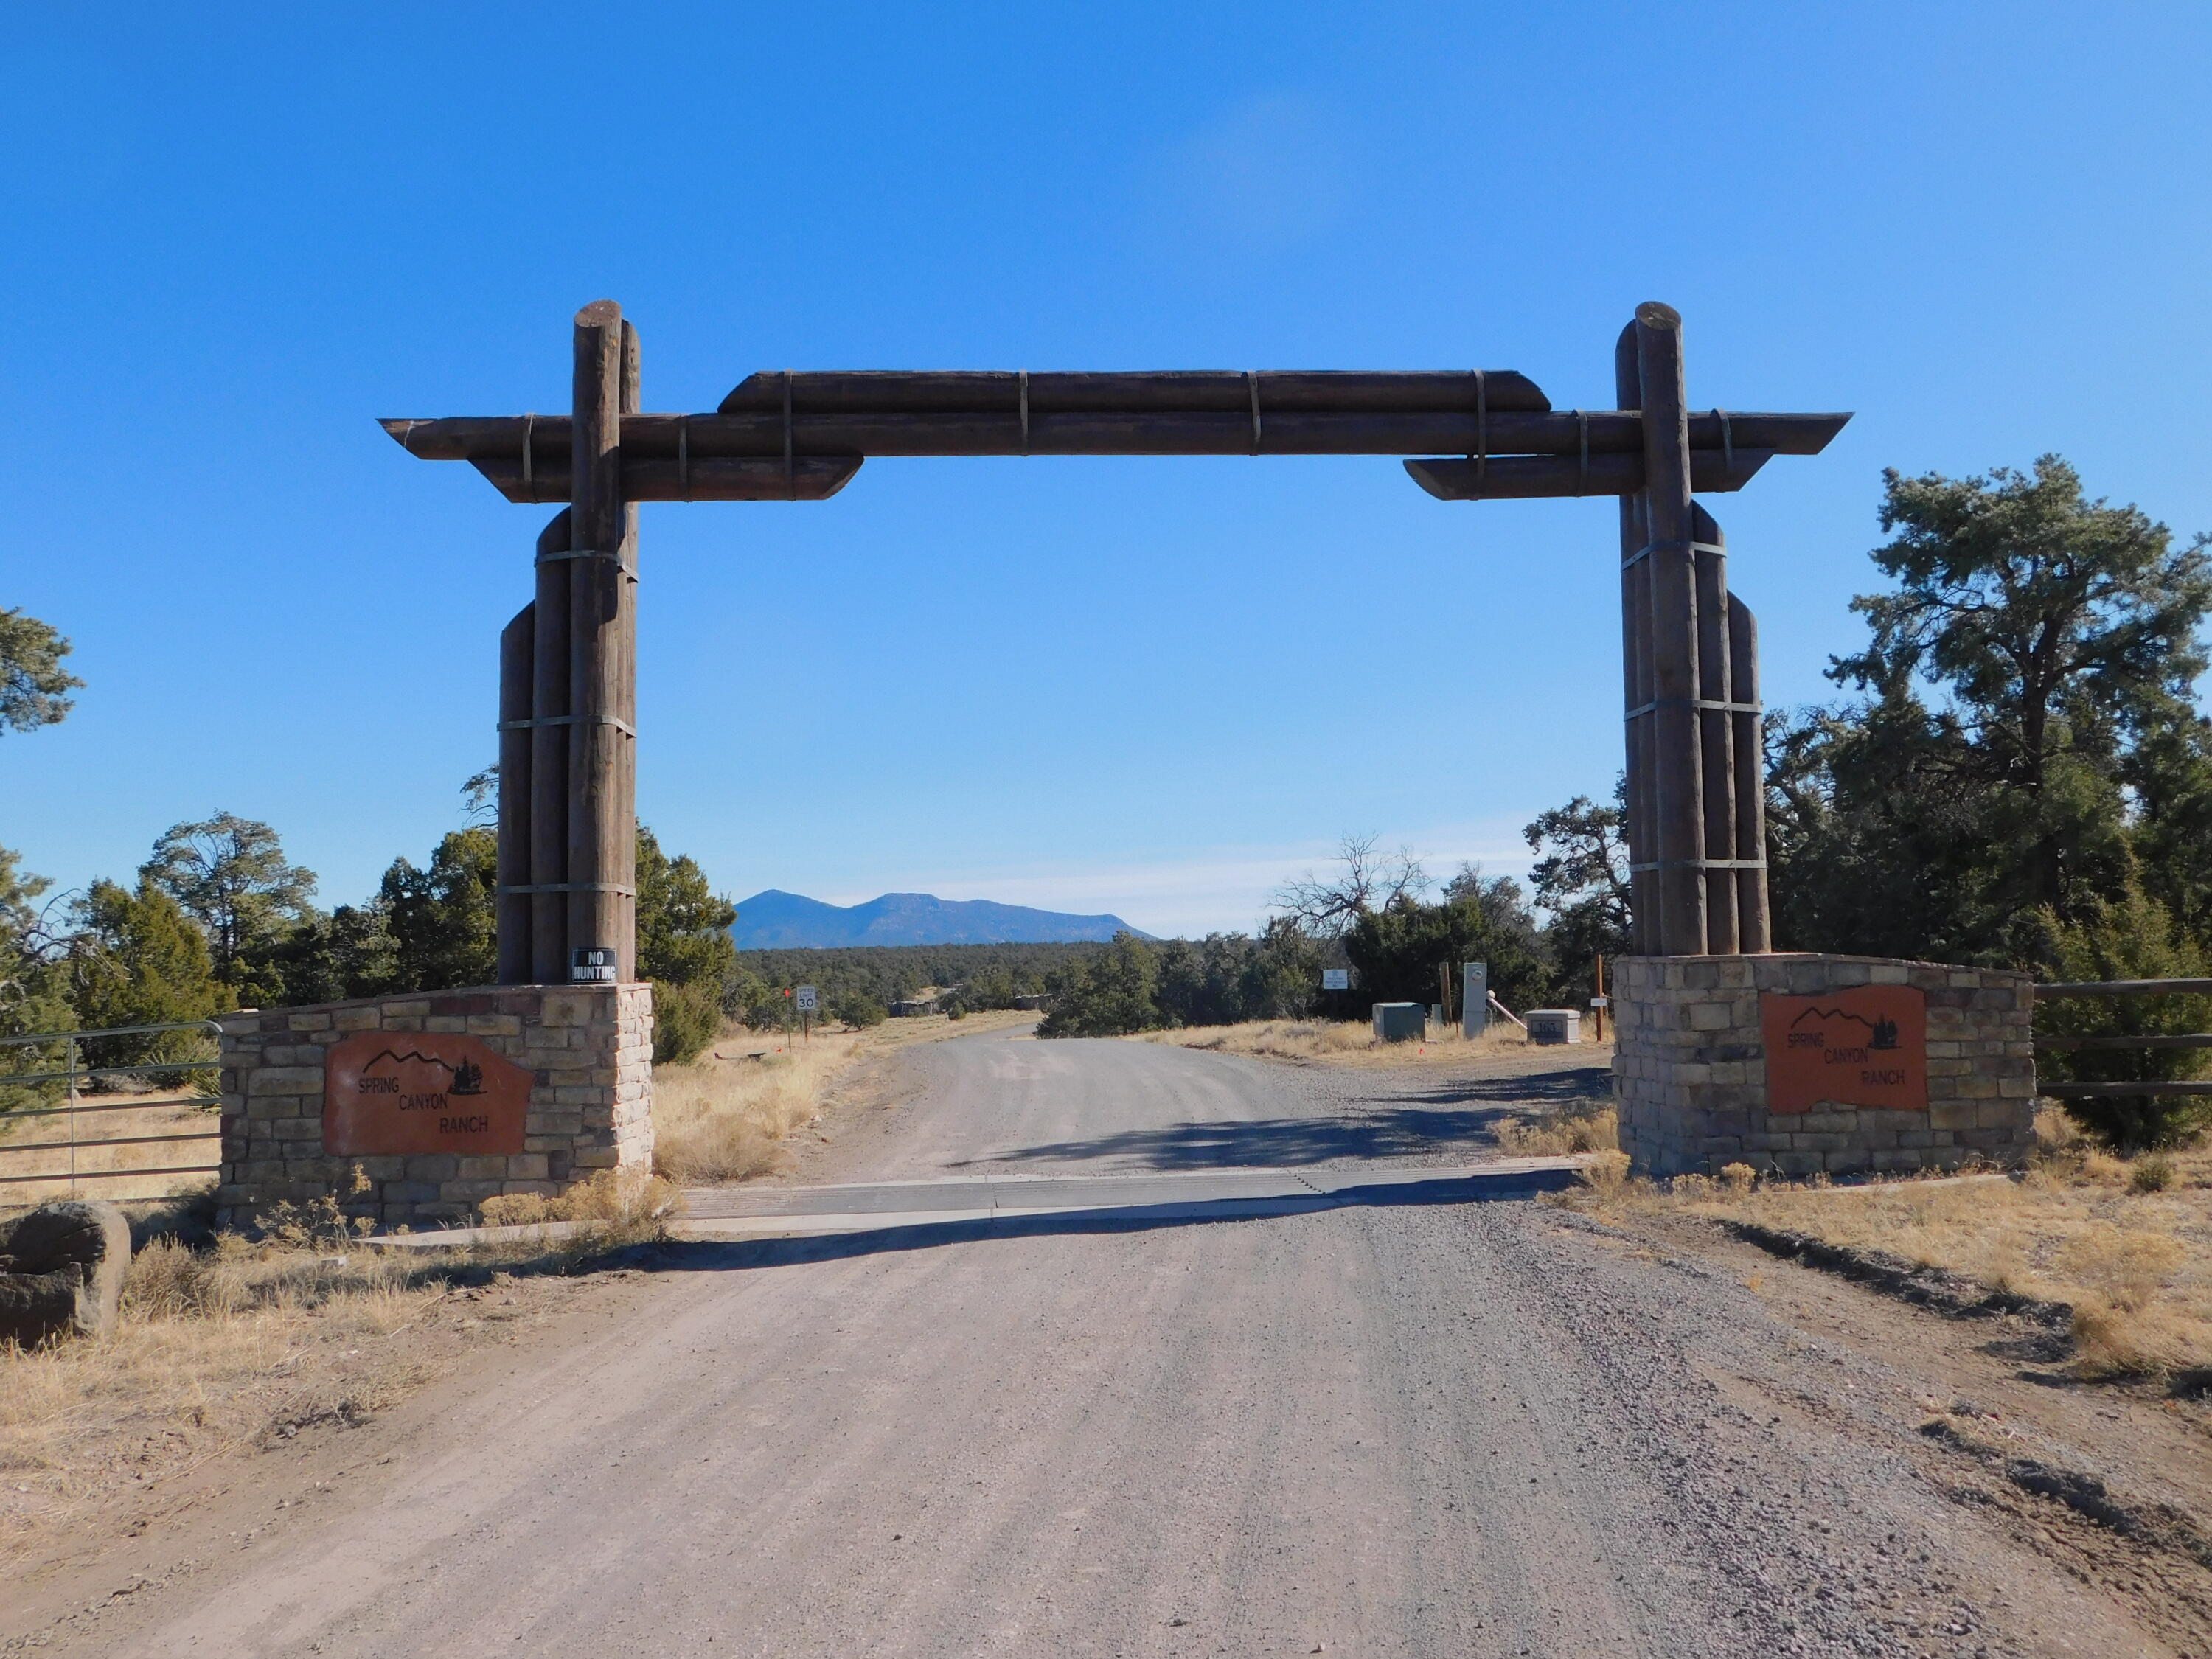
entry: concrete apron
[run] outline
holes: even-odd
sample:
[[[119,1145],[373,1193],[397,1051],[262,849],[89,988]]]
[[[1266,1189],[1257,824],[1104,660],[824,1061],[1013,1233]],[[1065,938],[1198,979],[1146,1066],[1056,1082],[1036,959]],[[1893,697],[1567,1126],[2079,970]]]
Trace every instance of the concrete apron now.
[[[686,1193],[687,1212],[669,1230],[678,1239],[775,1238],[851,1233],[920,1226],[1012,1223],[1039,1218],[1088,1216],[1133,1224],[1304,1214],[1334,1209],[1460,1203],[1526,1195],[1571,1184],[1589,1156],[1504,1158],[1462,1165],[1321,1170],[1242,1169],[1120,1175],[969,1176],[932,1181],[776,1188],[763,1186],[691,1189]],[[369,1237],[365,1245],[430,1250],[477,1243],[565,1240],[582,1224],[551,1223],[522,1226],[464,1228]]]

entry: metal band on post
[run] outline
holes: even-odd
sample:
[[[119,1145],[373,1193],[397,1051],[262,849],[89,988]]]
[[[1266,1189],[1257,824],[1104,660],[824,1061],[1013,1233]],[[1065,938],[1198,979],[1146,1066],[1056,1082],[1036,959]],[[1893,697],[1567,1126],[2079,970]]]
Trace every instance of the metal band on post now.
[[[682,418],[678,428],[678,479],[679,493],[685,500],[690,498],[689,447],[688,443],[690,418],[688,415]]]
[[[1579,468],[1577,495],[1581,495],[1588,494],[1589,447],[1589,422],[1587,411],[1578,408],[1574,411],[1577,423],[1579,455]]]
[[[517,719],[500,721],[495,728],[500,731],[526,730],[544,727],[578,725],[602,725],[612,726],[635,739],[637,734],[635,728],[625,720],[611,715],[579,715],[572,714]]]
[[[521,477],[525,496],[530,495],[532,480],[532,441],[535,417],[534,413],[526,413],[525,416],[521,453]]]
[[[793,396],[792,371],[784,371],[782,395],[783,459],[787,499],[796,500],[793,434]]]
[[[1255,457],[1261,453],[1262,424],[1256,371],[1247,371],[1247,377],[1249,393],[1252,433],[1251,453]]]
[[[1486,477],[1488,455],[1486,372],[1479,368],[1473,371],[1475,385],[1477,437],[1476,474],[1479,487]]]
[[[503,894],[562,894],[579,892],[610,892],[627,896],[635,896],[635,887],[628,884],[599,882],[569,882],[544,884],[500,884],[495,890]]]
[[[1024,369],[1018,372],[1018,399],[1021,434],[1021,453],[1025,457],[1030,453],[1030,442],[1029,395],[1029,372]]]

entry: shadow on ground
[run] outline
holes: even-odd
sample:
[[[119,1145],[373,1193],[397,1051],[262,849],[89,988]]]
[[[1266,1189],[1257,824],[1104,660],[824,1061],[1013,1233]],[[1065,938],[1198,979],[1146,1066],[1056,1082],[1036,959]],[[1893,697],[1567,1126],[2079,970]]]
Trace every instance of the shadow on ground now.
[[[1461,1177],[1340,1188],[1310,1199],[1211,1200],[1194,1203],[1105,1208],[1037,1216],[1006,1215],[782,1239],[718,1241],[677,1240],[624,1253],[619,1265],[655,1271],[696,1272],[750,1270],[975,1243],[1052,1237],[1142,1232],[1172,1227],[1240,1224],[1256,1220],[1301,1217],[1350,1208],[1377,1209],[1526,1200],[1574,1184],[1572,1170],[1532,1171],[1509,1180],[1493,1176],[1475,1180]]]
[[[1582,1106],[1610,1104],[1611,1076],[1603,1067],[1584,1067],[1523,1077],[1441,1081],[1414,1091],[1354,1100],[1354,1112],[1334,1116],[1192,1121],[1030,1146],[951,1164],[949,1168],[1127,1158],[1162,1172],[1224,1167],[1292,1167],[1342,1160],[1368,1160],[1443,1153],[1498,1151],[1494,1127],[1500,1118],[1536,1116]]]

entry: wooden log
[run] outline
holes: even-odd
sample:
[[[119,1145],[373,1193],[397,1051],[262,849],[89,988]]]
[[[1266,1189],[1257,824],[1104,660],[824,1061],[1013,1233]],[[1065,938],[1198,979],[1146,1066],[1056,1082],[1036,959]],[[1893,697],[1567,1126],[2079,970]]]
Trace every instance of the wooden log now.
[[[1772,950],[1765,811],[1765,768],[1756,620],[1751,610],[1732,591],[1729,596],[1729,673],[1730,701],[1751,708],[1735,711],[1732,755],[1735,769],[1735,859],[1756,861],[1756,867],[1737,868],[1738,950],[1748,954],[1764,954]]]
[[[547,557],[570,549],[573,512],[565,508],[549,522],[536,544],[532,718],[542,721],[559,720],[569,714],[569,561]],[[568,728],[553,723],[530,729],[530,872],[526,880],[540,888],[555,887],[568,881]],[[566,897],[556,890],[530,894],[531,982],[541,984],[565,983],[568,973]]]
[[[1647,506],[1641,496],[1641,456],[1638,458],[1638,491],[1620,497],[1624,709],[1624,837],[1629,851],[1632,933],[1635,952],[1645,956],[1657,953],[1659,890],[1654,872],[1633,867],[1656,858],[1650,777],[1649,709],[1652,698],[1649,645],[1650,635],[1650,562],[1633,556],[1649,538],[1644,529]],[[1616,399],[1622,408],[1640,407],[1641,398],[1633,322],[1623,329],[1615,347]]]
[[[1470,459],[1444,458],[1404,461],[1405,469],[1426,492],[1441,500],[1508,499],[1635,494],[1644,487],[1644,466],[1641,454],[1591,455],[1586,467],[1577,459],[1543,457],[1492,457],[1486,463]],[[1692,488],[1698,492],[1723,493],[1741,489],[1761,470],[1775,451],[1738,449],[1731,453],[1693,449],[1691,453]]]
[[[1654,708],[1652,764],[1662,907],[1661,954],[1699,955],[1706,951],[1705,895],[1702,868],[1704,818],[1698,724],[1692,702],[1698,691],[1696,575],[1691,546],[1692,520],[1680,319],[1670,307],[1647,301],[1637,309],[1637,342],[1644,418],[1648,547],[1644,561],[1650,565]]]
[[[620,408],[623,371],[623,320],[617,303],[600,300],[578,312],[574,325],[571,550],[593,555],[567,561],[570,587],[569,669],[572,723],[568,728],[569,763],[568,940],[569,950],[620,947],[617,880],[619,733],[609,721],[617,716],[616,669],[619,656],[620,560],[626,521],[621,493]]]
[[[1740,951],[1736,872],[1735,774],[1733,760],[1734,724],[1728,709],[1701,706],[1698,714],[1704,857],[1720,862],[1705,871],[1708,952],[1733,955]],[[1697,598],[1698,696],[1705,703],[1724,703],[1729,700],[1729,669],[1725,537],[1705,508],[1692,501],[1692,520]]]
[[[501,889],[529,884],[532,881],[530,822],[532,729],[513,723],[529,720],[533,710],[535,603],[525,605],[501,633],[500,645],[496,882]],[[531,943],[532,902],[530,895],[501,891],[496,895],[497,982],[509,986],[531,983],[533,971]]]
[[[691,459],[686,465],[676,459],[623,460],[621,487],[626,502],[674,501],[822,501],[839,492],[863,465],[861,457],[797,457],[788,474],[781,459]],[[565,458],[558,468],[533,467],[526,481],[519,460],[474,460],[471,464],[509,500],[517,503],[565,501],[572,495],[570,473]]]
[[[790,429],[793,453],[811,456],[931,456],[1048,454],[1250,454],[1255,450],[1249,404],[1237,413],[1035,412],[1026,428],[1013,412],[793,414]],[[1642,416],[1633,410],[1475,415],[1474,410],[1268,414],[1263,404],[1257,452],[1269,454],[1557,455],[1641,454]],[[393,440],[418,459],[520,463],[527,436],[532,470],[561,468],[572,438],[566,416],[389,418],[382,423]],[[652,414],[624,419],[622,447],[627,461],[783,457],[786,430],[781,414]],[[1686,418],[1693,448],[1817,454],[1851,417],[1848,414],[1707,413]]]
[[[787,386],[794,414],[1018,413],[1025,396],[1030,413],[1247,413],[1255,384],[1263,411],[1321,413],[1473,410],[1479,404],[1497,413],[1546,412],[1551,403],[1534,383],[1516,370],[1488,371],[1330,371],[975,372],[969,371],[760,372],[748,377],[720,403],[720,414],[781,413]]]
[[[636,979],[636,629],[639,573],[639,507],[626,493],[623,498],[615,711],[626,727],[614,734],[618,758],[616,804],[615,879],[629,890],[616,894],[617,978],[625,984]],[[623,323],[623,360],[620,410],[625,419],[641,409],[641,368],[639,336],[627,318]]]

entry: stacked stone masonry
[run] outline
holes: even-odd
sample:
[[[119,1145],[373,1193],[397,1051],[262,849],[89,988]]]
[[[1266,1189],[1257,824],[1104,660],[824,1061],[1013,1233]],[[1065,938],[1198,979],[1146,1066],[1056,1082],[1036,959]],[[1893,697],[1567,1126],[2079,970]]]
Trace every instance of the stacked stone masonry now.
[[[2035,1096],[2030,977],[2015,972],[1858,957],[1779,953],[1754,956],[1623,958],[1616,966],[1614,1081],[1622,1146],[1638,1170],[1655,1175],[1711,1173],[1736,1162],[1793,1176],[1954,1168],[1968,1163],[2018,1164],[2028,1152]],[[1927,1109],[1886,1109],[1830,1103],[1790,1113],[1769,1111],[1759,999],[1763,992],[1808,997],[1869,985],[1911,986],[1925,994]]]
[[[243,1228],[274,1204],[335,1196],[345,1212],[390,1227],[465,1223],[486,1197],[514,1194],[556,1195],[605,1168],[649,1168],[653,1156],[651,987],[637,982],[616,986],[488,988],[374,998],[225,1017],[221,1048],[222,1164],[217,1198],[220,1224]],[[467,1034],[532,1074],[521,1153],[472,1156],[441,1153],[346,1157],[328,1155],[322,1142],[326,1055],[333,1046],[355,1033],[372,1030]]]

